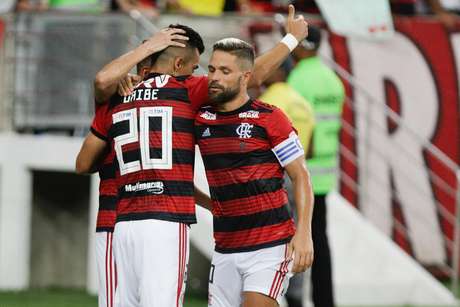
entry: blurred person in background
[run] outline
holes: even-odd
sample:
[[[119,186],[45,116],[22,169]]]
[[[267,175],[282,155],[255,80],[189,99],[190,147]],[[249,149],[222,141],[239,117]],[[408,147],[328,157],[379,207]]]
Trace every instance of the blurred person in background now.
[[[293,125],[296,129],[301,143],[304,149],[306,158],[311,157],[311,139],[313,134],[314,122],[314,116],[312,107],[310,103],[288,84],[286,83],[287,73],[290,69],[290,61],[286,61],[281,67],[265,81],[264,85],[267,87],[263,95],[259,97],[260,100],[276,106],[283,110],[291,121]],[[289,286],[285,296],[289,307],[303,307],[304,283],[305,273],[296,273],[290,280]],[[295,206],[293,186],[289,176],[284,175],[285,187],[288,193],[288,197],[291,211],[296,222],[297,220],[296,210],[292,210]]]
[[[69,11],[97,12],[106,11],[109,5],[108,0],[18,0],[16,7],[17,11],[42,11],[50,9],[50,10]]]
[[[457,22],[458,18],[456,15],[456,13],[460,12],[460,0],[390,0],[391,10],[393,14],[405,15],[412,16],[425,13],[430,13],[434,14],[437,19],[449,29],[453,28]]]
[[[333,291],[331,259],[327,233],[327,223],[326,196],[331,190],[335,189],[338,176],[339,133],[341,125],[341,118],[342,108],[345,96],[343,84],[336,74],[322,62],[317,53],[321,40],[321,33],[318,27],[311,26],[309,36],[293,51],[293,57],[297,59],[298,63],[288,76],[288,83],[301,95],[312,104],[315,118],[315,125],[311,148],[313,158],[307,159],[307,166],[311,174],[315,200],[312,227],[315,257],[311,272],[312,290],[312,297],[315,307],[335,307]]]
[[[111,0],[111,10],[123,12],[129,14],[133,10],[137,10],[149,18],[154,18],[159,15],[160,9],[157,4],[157,0]]]

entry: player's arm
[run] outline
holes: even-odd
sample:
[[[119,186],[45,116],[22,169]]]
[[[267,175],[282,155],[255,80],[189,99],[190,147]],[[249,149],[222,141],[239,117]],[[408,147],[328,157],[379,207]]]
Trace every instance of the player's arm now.
[[[289,5],[289,12],[285,27],[287,34],[283,40],[270,50],[255,59],[254,69],[250,79],[248,87],[258,87],[281,65],[298,43],[307,37],[308,33],[308,24],[301,15],[296,17],[295,16],[295,10],[293,5]]]
[[[107,142],[94,134],[93,132],[89,132],[84,141],[76,160],[76,174],[88,174],[93,173],[97,170],[102,158],[107,145]]]
[[[210,211],[211,211],[212,207],[212,203],[211,198],[195,186],[194,189],[194,195],[196,204]]]
[[[298,218],[296,228],[296,232],[290,243],[289,256],[294,252],[294,263],[292,271],[295,272],[302,272],[311,266],[314,258],[313,244],[311,230],[311,225],[314,201],[314,198],[309,174],[306,168],[303,155],[285,166],[285,169],[292,182],[293,187],[294,199]]]
[[[154,53],[158,52],[170,46],[186,47],[184,44],[174,40],[188,40],[188,37],[181,35],[185,32],[181,29],[175,29],[167,28],[158,32],[149,39],[135,49],[124,54],[103,67],[96,75],[94,82],[95,96],[96,103],[103,103],[116,92],[119,81],[127,75],[135,65]]]

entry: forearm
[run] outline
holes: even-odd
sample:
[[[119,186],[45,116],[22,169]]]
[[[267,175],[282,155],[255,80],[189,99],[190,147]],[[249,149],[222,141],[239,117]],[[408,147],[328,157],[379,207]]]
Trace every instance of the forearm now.
[[[195,202],[200,206],[211,211],[212,209],[212,202],[211,198],[195,186],[194,191]]]
[[[94,82],[96,101],[99,103],[103,102],[116,92],[118,83],[133,67],[151,54],[147,48],[144,48],[142,45],[132,51],[126,53],[103,67],[97,74]]]
[[[249,87],[257,87],[261,85],[284,61],[288,57],[290,53],[289,48],[285,44],[280,42],[273,48],[267,52],[260,56],[255,59],[255,61],[253,73],[249,82]]]
[[[310,180],[309,175],[306,169],[305,172],[296,176],[291,179],[293,187],[294,198],[298,220],[297,218],[297,228],[302,231],[307,231],[307,233],[311,234],[311,224],[313,212],[314,201],[314,197]]]

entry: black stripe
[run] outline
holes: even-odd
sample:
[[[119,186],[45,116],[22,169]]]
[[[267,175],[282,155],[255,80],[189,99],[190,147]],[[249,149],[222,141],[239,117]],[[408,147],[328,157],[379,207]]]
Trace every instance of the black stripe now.
[[[107,137],[103,135],[96,130],[92,127],[90,127],[90,130],[92,133],[93,134],[97,137],[107,142],[108,141]]]
[[[228,153],[208,155],[202,155],[206,170],[213,170],[225,168],[236,168],[245,166],[249,166],[258,165],[264,163],[275,163],[279,164],[274,154],[271,150],[258,150],[254,151],[241,153]]]
[[[159,212],[140,212],[142,213],[137,213],[119,214],[117,217],[117,222],[137,220],[155,219],[189,224],[193,224],[197,222],[195,214],[183,214],[179,213]]]
[[[113,233],[114,231],[114,227],[107,227],[103,226],[105,227],[96,227],[96,232],[108,232]]]
[[[193,165],[195,157],[194,151],[190,150],[180,149],[172,149],[172,160],[173,164],[184,164]],[[132,150],[130,151],[123,152],[123,161],[126,163],[134,161],[140,161],[140,155],[141,155],[139,150]],[[153,160],[153,158],[161,158],[161,152],[162,154],[161,148],[150,148],[150,156]]]
[[[223,253],[225,253],[248,252],[258,250],[265,248],[268,248],[281,245],[290,242],[290,241],[292,237],[290,235],[289,237],[282,239],[269,242],[257,245],[253,245],[249,246],[234,248],[226,248],[220,247],[216,245],[215,250],[216,252]]]
[[[226,185],[217,187],[210,187],[211,198],[220,202],[250,197],[251,196],[255,196],[266,193],[274,192],[283,189],[283,178],[270,178],[268,179],[263,179],[255,180],[243,183]]]
[[[227,137],[239,137],[237,130],[241,124],[229,124],[227,125],[204,125],[195,127],[195,135],[197,140],[200,139],[218,138]],[[267,133],[264,127],[253,124],[253,126],[250,131],[250,138],[256,138],[260,139],[267,140]],[[202,137],[204,131],[209,128],[209,136]]]
[[[118,136],[122,135],[127,134],[130,132],[129,122],[128,120],[125,120],[115,123],[112,124],[109,130],[109,135],[111,139],[113,139]]]
[[[104,164],[99,170],[99,176],[101,181],[111,179],[115,179],[116,177],[116,165],[114,163],[110,163],[108,164]]]
[[[214,232],[232,232],[242,230],[250,229],[278,224],[286,221],[291,218],[286,204],[281,207],[269,210],[248,215],[241,216],[223,217],[214,217],[213,221],[214,227]]]
[[[172,132],[183,132],[193,134],[194,130],[194,119],[190,119],[182,117],[173,117],[172,126]],[[112,124],[109,130],[109,135],[112,139],[118,136],[129,133],[129,120],[124,120],[113,124]],[[149,131],[162,131],[161,118],[157,117],[149,117]]]
[[[116,196],[102,195],[100,195],[99,198],[99,210],[107,210],[112,211],[116,210],[117,198]]]
[[[118,189],[118,195],[120,199],[127,198],[143,196],[161,195],[174,196],[194,196],[194,188],[193,181],[165,181],[147,180],[145,181],[139,181],[138,183],[141,185],[145,185],[149,183],[153,183],[151,187],[147,188],[142,188],[142,187],[137,190],[133,191],[128,190],[131,186],[132,188],[136,187],[137,182],[133,182],[133,183],[123,186]]]
[[[182,117],[173,117],[172,122],[172,128],[173,132],[180,132],[193,133],[194,123],[194,119],[190,119]],[[150,117],[149,120],[149,127],[150,131],[161,131],[162,129],[161,122],[161,118],[157,117]]]

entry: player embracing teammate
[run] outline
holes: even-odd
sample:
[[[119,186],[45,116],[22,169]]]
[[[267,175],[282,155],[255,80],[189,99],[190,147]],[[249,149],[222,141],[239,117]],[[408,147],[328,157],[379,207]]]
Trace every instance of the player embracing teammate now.
[[[192,74],[204,49],[202,40],[198,33],[186,26],[176,25],[163,30],[132,51],[111,62],[97,74],[95,84],[96,100],[102,104],[77,159],[77,169],[81,174],[99,169],[101,156],[107,151],[113,154],[113,170],[116,193],[116,222],[113,237],[114,257],[116,261],[117,284],[115,299],[106,299],[118,307],[157,307],[182,306],[189,247],[189,225],[195,223],[195,202],[209,208],[212,202],[193,186],[193,169],[195,138],[194,120],[198,110],[208,102],[208,82],[211,99],[220,84],[205,76],[197,77]],[[292,221],[276,203],[272,207],[280,217],[269,217],[270,222],[276,220],[284,225],[276,229],[281,235],[270,233],[269,237],[275,234],[277,245],[269,238],[271,247],[284,247],[283,260],[273,278],[273,291],[281,292],[279,284],[286,280],[290,253],[294,250],[294,270],[304,270],[312,260],[312,251],[308,247],[311,241],[306,227],[298,225],[302,233],[295,233]],[[289,53],[307,34],[307,23],[300,17],[294,18],[294,8],[291,6],[287,26],[287,36],[270,51],[256,59],[254,67],[244,72],[244,86],[257,86],[287,57]],[[132,67],[149,57],[151,65],[148,75],[137,85],[122,86],[123,97],[116,94],[117,87]],[[308,196],[308,177],[303,174],[304,187],[296,192],[299,198],[299,209],[305,212],[305,222],[309,224],[308,217],[311,200]],[[281,142],[297,144],[294,129],[285,138],[286,128],[274,140],[272,135],[266,135],[274,156]],[[283,163],[282,157],[277,156],[280,164],[272,166],[275,177],[284,165],[287,170],[299,160]],[[270,193],[278,194],[279,200],[283,199],[285,192],[276,192],[277,183],[273,181]],[[252,133],[246,125],[239,130],[243,136]],[[267,293],[269,299],[276,304],[277,296]],[[265,294],[262,290],[252,289],[255,294]],[[268,225],[265,217],[259,226]],[[247,306],[259,306],[257,300]],[[213,194],[212,207],[217,203]],[[281,120],[280,115],[269,120]],[[296,147],[298,152],[302,152],[301,147]],[[219,69],[219,62],[214,66]]]

